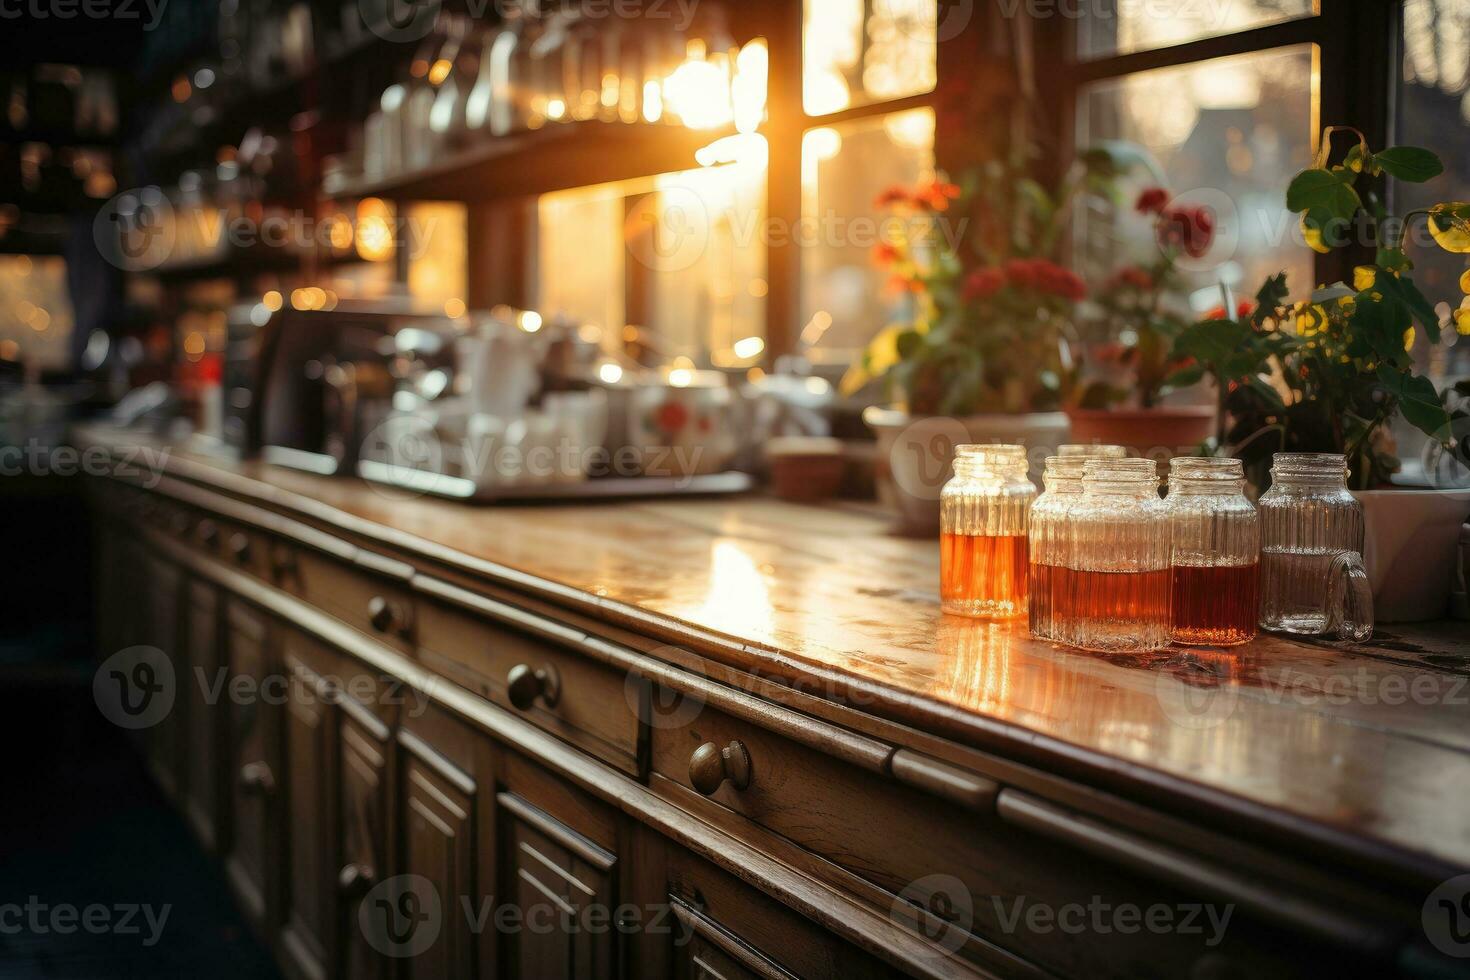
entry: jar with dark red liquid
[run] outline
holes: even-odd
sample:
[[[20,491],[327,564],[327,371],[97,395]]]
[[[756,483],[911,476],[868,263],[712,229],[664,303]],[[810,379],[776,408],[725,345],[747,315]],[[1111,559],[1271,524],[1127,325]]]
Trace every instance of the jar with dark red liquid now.
[[[1244,643],[1256,636],[1260,601],[1260,537],[1258,512],[1245,494],[1242,461],[1230,458],[1175,457],[1170,463],[1169,492],[1165,505],[1170,519],[1172,641],[1183,645],[1228,646]]]

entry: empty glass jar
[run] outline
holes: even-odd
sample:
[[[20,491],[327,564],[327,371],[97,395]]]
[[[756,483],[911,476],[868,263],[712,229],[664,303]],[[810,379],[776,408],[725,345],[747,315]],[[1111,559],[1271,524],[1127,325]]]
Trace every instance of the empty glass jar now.
[[[1173,642],[1188,645],[1234,645],[1246,642],[1256,635],[1260,596],[1259,521],[1256,509],[1245,495],[1243,464],[1235,458],[1176,457],[1170,462],[1169,493],[1166,503],[1171,525],[1171,606]]]
[[[1273,457],[1272,486],[1260,499],[1262,600],[1260,622],[1262,628],[1300,634],[1336,634],[1339,638],[1363,641],[1371,635],[1373,624],[1372,595],[1362,558],[1364,529],[1361,505],[1346,488],[1346,458],[1339,454],[1279,453]]]
[[[1067,515],[1068,539],[1063,545],[1069,553],[1067,574],[1069,599],[1054,617],[1057,638],[1073,645],[1097,651],[1139,653],[1165,648],[1170,642],[1170,543],[1168,511],[1158,493],[1157,465],[1152,459],[1089,459],[1084,463],[1083,494]]]
[[[1028,512],[1037,490],[1027,477],[1026,448],[1016,445],[958,445],[954,454],[954,476],[941,491],[941,604],[943,612],[980,618],[1007,619],[1026,613]]]
[[[1063,445],[1058,448],[1058,455],[1047,458],[1043,477],[1044,489],[1031,506],[1028,521],[1028,612],[1030,633],[1042,639],[1057,639],[1055,624],[1056,611],[1065,598],[1067,562],[1067,518],[1072,506],[1081,498],[1083,471],[1087,458],[1122,458],[1126,452],[1121,446],[1097,446]]]

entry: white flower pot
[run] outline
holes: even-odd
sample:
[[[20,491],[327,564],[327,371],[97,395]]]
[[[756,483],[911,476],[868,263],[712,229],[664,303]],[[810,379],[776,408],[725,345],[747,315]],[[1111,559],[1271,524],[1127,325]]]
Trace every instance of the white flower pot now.
[[[895,514],[901,531],[915,535],[937,534],[940,526],[939,496],[943,486],[951,477],[954,445],[968,443],[999,443],[1027,446],[1031,480],[1039,485],[1046,457],[1068,440],[1069,424],[1066,413],[990,414],[960,417],[938,416],[914,416],[895,410],[872,406],[864,412],[864,420],[877,436],[876,480],[880,501]]]
[[[1414,622],[1444,618],[1447,613],[1461,526],[1470,518],[1470,489],[1452,490],[1398,488],[1354,492],[1363,505],[1365,525],[1364,560],[1374,594],[1374,617],[1377,622]]]

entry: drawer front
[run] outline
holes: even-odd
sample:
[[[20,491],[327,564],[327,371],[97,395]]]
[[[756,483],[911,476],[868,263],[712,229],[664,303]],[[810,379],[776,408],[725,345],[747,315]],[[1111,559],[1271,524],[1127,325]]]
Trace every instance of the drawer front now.
[[[1223,931],[1212,926],[1210,900],[1101,862],[1001,820],[994,811],[963,808],[705,705],[697,709],[661,692],[652,699],[661,709],[652,726],[652,787],[706,819],[740,828],[747,822],[778,835],[877,886],[867,898],[893,920],[930,936],[972,963],[993,968],[1010,955],[1065,976],[1188,975],[1211,964],[1249,971],[1246,975],[1310,975],[1313,952],[1266,939],[1264,927],[1216,900],[1213,915],[1226,917]],[[1183,927],[1171,930],[1132,929],[1128,916],[1143,915],[1158,905]],[[1123,917],[1093,929],[1094,898]]]
[[[403,653],[412,653],[415,612],[413,598],[405,581],[392,579],[305,548],[290,548],[289,555],[275,555],[273,562],[286,562],[288,571],[278,576],[281,585],[310,604]]]
[[[583,655],[565,649],[548,640],[431,599],[420,601],[419,658],[426,666],[629,774],[641,776],[639,704],[643,682]]]

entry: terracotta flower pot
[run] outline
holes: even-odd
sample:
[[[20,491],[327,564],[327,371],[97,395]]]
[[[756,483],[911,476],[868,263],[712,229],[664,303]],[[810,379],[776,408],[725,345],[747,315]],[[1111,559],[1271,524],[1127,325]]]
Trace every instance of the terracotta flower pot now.
[[[864,420],[875,433],[878,441],[875,471],[879,500],[895,515],[900,532],[917,536],[937,534],[940,526],[939,492],[952,475],[953,446],[966,443],[1003,443],[1027,446],[1031,479],[1039,485],[1046,456],[1055,454],[1055,447],[1068,441],[1068,425],[1066,413],[992,414],[959,417],[937,416],[914,416],[892,409],[871,407],[864,412]]]
[[[1470,489],[1437,489],[1393,488],[1353,492],[1364,507],[1364,561],[1373,591],[1375,619],[1381,622],[1413,622],[1437,619],[1447,615],[1461,526],[1470,518]]]
[[[1159,407],[1144,409],[1070,409],[1067,413],[1071,423],[1071,441],[1081,444],[1123,445],[1133,455],[1157,459],[1164,463],[1172,456],[1192,455],[1215,431],[1216,411],[1213,406],[1192,405]]]

